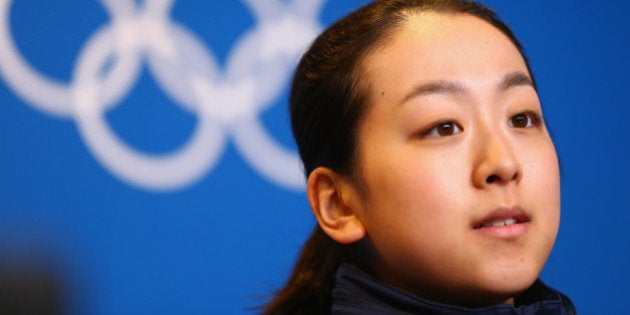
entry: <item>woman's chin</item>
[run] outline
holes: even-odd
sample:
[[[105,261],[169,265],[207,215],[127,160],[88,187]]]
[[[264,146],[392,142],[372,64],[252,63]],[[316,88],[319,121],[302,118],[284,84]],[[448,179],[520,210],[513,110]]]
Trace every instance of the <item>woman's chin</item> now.
[[[471,295],[477,297],[477,300],[486,301],[483,303],[488,305],[506,303],[513,304],[514,297],[517,296],[532,286],[538,277],[538,272],[529,271],[531,272],[522,272],[507,276],[497,277],[480,282],[477,293]]]

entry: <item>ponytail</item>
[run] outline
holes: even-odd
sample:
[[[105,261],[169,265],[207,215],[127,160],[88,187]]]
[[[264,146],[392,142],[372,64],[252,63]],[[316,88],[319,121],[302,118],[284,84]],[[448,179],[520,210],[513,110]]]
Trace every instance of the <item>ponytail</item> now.
[[[264,306],[263,315],[299,314],[303,315],[312,314],[317,315],[330,313],[332,302],[331,294],[335,281],[335,274],[338,267],[345,259],[345,250],[344,246],[334,241],[317,226],[303,247],[293,270],[285,286],[276,295],[273,300]]]

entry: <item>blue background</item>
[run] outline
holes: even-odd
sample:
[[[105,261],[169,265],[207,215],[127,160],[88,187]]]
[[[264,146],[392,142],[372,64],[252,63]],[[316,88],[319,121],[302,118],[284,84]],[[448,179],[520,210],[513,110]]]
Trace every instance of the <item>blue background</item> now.
[[[157,193],[127,184],[108,172],[88,151],[71,119],[55,118],[32,108],[0,80],[0,259],[45,259],[62,279],[66,311],[72,314],[236,314],[257,313],[247,308],[262,304],[271,292],[282,284],[301,245],[314,224],[303,192],[285,189],[262,178],[245,162],[230,142],[217,165],[193,185],[174,191]],[[571,297],[581,314],[621,314],[629,312],[630,189],[629,144],[630,91],[628,76],[629,2],[619,1],[514,1],[486,0],[512,27],[526,48],[537,80],[547,120],[551,128],[561,161],[563,210],[560,236],[541,278]],[[20,1],[11,4],[10,24],[15,43],[26,60],[41,73],[62,82],[70,82],[76,57],[90,35],[109,20],[100,3],[93,1]],[[191,135],[197,117],[173,105],[156,84],[148,71],[144,71],[130,94],[116,108],[106,113],[109,124],[127,143],[146,152],[161,153],[174,150]],[[190,30],[224,63],[237,39],[257,23],[246,5],[238,1],[177,1],[170,17]],[[285,91],[276,104],[259,115],[265,126],[278,142],[295,151],[288,125]],[[366,1],[330,0],[319,17],[325,26]]]

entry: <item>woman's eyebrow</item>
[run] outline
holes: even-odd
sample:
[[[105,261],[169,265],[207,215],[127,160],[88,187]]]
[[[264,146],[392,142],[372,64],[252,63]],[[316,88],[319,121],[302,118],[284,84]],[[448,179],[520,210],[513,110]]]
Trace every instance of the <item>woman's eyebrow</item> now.
[[[420,84],[416,86],[404,97],[400,103],[402,105],[412,98],[424,95],[433,94],[443,94],[464,95],[469,93],[469,91],[464,84],[455,81],[441,80]],[[497,86],[497,91],[502,93],[514,87],[521,86],[529,86],[534,87],[533,82],[529,75],[526,74],[521,71],[514,71],[503,76]]]
[[[534,87],[533,81],[530,76],[520,71],[515,71],[505,75],[500,82],[498,86],[498,92],[504,92],[514,87],[523,86],[529,86]]]
[[[467,94],[468,92],[464,85],[458,82],[444,80],[432,81],[434,82],[423,83],[416,86],[404,97],[400,103],[401,105],[405,103],[411,99],[419,96],[431,94],[454,94],[458,95]]]

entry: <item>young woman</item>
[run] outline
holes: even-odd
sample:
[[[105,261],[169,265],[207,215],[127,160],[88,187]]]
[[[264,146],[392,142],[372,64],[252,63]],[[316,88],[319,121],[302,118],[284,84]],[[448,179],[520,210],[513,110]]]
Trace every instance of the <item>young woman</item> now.
[[[334,24],[316,39],[297,67],[289,103],[293,130],[308,179],[307,196],[318,225],[303,249],[288,283],[267,306],[264,314],[575,314],[572,303],[564,296],[537,280],[555,241],[559,223],[560,200],[558,160],[543,119],[536,85],[520,44],[509,29],[490,9],[469,0],[382,0],[368,5]]]

